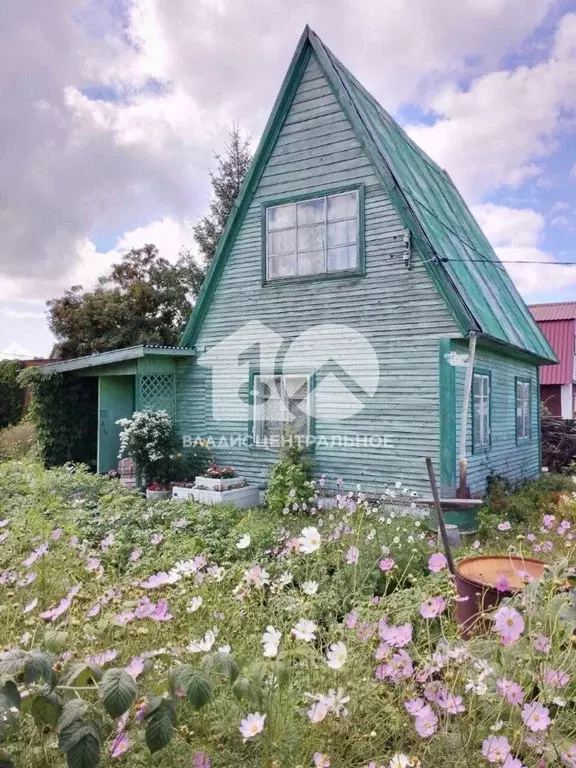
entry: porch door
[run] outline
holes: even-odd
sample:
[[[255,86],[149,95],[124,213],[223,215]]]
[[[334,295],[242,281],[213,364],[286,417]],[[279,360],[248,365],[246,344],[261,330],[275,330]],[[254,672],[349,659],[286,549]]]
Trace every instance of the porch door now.
[[[118,419],[130,417],[134,413],[135,401],[135,377],[131,375],[99,376],[98,409],[99,415],[98,436],[97,471],[101,473],[116,468],[118,463],[119,441],[120,426],[115,423]]]

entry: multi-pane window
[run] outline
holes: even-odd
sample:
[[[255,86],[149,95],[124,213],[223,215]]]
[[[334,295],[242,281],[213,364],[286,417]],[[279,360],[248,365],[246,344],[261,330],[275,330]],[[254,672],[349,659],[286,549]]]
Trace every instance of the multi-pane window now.
[[[266,207],[266,279],[270,280],[356,270],[358,265],[359,213],[359,190],[324,196],[287,204]]]
[[[490,378],[489,374],[479,373],[475,372],[473,376],[473,444],[474,448],[487,448],[490,444]]]
[[[289,375],[258,375],[254,377],[253,402],[253,440],[255,444],[264,447],[274,448],[278,446],[285,431],[289,430],[291,434],[305,441],[309,436],[310,410],[310,384],[308,375],[287,374]]]
[[[530,439],[530,422],[531,400],[531,386],[529,381],[524,381],[518,380],[516,383],[516,435],[518,440]]]

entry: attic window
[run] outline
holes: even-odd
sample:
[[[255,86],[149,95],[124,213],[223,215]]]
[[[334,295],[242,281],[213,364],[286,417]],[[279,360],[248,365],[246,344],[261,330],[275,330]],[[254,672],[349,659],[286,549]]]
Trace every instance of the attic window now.
[[[266,280],[270,280],[357,271],[359,263],[360,203],[359,189],[306,199],[285,204],[267,206],[265,210],[266,220]]]

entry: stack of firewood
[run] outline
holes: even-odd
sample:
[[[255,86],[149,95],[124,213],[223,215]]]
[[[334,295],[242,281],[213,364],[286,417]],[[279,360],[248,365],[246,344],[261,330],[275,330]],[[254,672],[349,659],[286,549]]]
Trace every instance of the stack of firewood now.
[[[542,415],[541,425],[542,437],[542,464],[550,471],[563,471],[576,457],[576,420],[566,420],[548,415]]]

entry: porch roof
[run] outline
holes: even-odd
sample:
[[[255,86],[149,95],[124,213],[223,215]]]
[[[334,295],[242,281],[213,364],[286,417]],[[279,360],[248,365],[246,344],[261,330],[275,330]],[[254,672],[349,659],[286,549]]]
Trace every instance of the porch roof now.
[[[72,372],[90,368],[103,366],[142,358],[147,356],[176,357],[192,357],[195,353],[193,349],[185,347],[172,347],[156,345],[137,345],[129,347],[61,361],[56,361],[43,365],[40,369],[43,374]]]

